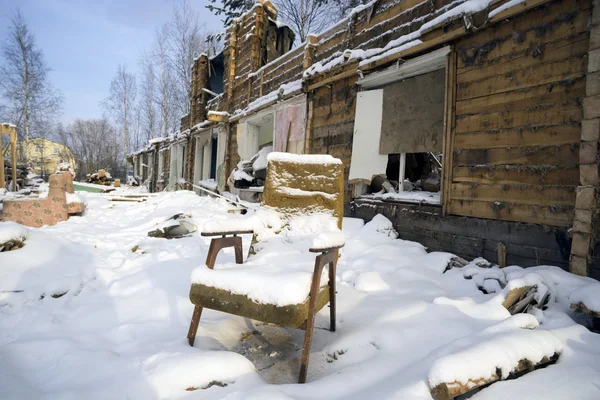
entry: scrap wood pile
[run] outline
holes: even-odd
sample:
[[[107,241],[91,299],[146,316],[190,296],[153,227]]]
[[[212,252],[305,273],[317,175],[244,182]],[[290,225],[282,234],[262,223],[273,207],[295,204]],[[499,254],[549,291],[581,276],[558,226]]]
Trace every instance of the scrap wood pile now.
[[[108,186],[112,185],[112,179],[111,174],[102,169],[101,168],[98,172],[91,174],[87,174],[86,177],[86,182],[89,183]]]
[[[39,184],[36,180],[29,180],[29,170],[26,164],[21,164],[17,163],[17,172],[16,181],[19,188],[23,188],[26,186],[35,186]],[[13,179],[13,170],[11,161],[5,159],[5,177],[8,188],[12,189],[11,183]]]

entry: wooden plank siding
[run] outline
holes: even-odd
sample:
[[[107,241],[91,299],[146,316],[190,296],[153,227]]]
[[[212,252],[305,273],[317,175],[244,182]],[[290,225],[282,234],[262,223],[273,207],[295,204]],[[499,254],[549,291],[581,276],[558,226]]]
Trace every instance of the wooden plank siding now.
[[[565,0],[552,3],[486,29],[457,41],[455,47],[457,55],[455,127],[452,143],[452,166],[448,191],[448,212],[455,215],[541,224],[560,227],[571,227],[574,213],[576,187],[579,183],[579,146],[583,113],[582,104],[586,88],[587,54],[589,41],[588,26],[591,15],[591,0]]]

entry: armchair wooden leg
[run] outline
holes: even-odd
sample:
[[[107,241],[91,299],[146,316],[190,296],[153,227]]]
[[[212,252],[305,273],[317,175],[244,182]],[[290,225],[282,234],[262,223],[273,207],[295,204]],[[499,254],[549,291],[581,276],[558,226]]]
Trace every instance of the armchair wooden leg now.
[[[330,277],[330,291],[335,297],[335,283],[331,284],[331,278],[333,275],[333,282],[335,282],[335,264],[337,260],[337,251],[331,252],[321,254],[316,257],[309,298],[308,314],[305,323],[305,336],[303,346],[299,379],[299,383],[304,383],[306,382],[310,353],[316,310],[316,303],[317,297],[320,287],[320,280],[323,269],[328,263],[330,266],[329,279]],[[335,299],[332,304],[333,306],[333,327],[335,330]]]
[[[194,309],[193,315],[191,321],[189,329],[187,336],[188,341],[190,346],[193,346],[194,344],[197,331],[199,325],[200,319],[202,313],[203,307],[199,306],[196,305]]]
[[[206,264],[208,268],[213,269],[219,252],[224,248],[230,247],[234,247],[235,257],[236,263],[241,264],[243,263],[242,243],[242,238],[235,235],[231,237],[212,238],[206,260]],[[194,346],[195,339],[199,325],[203,307],[196,305],[192,317],[187,337],[190,346]]]
[[[330,310],[330,331],[334,332],[336,329],[336,275],[337,253],[334,261],[329,264],[329,288]]]

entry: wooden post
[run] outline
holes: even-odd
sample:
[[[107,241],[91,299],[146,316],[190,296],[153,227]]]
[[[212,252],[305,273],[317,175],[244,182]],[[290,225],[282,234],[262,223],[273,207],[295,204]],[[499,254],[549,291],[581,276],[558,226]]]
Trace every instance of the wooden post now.
[[[505,268],[507,265],[506,256],[507,258],[507,251],[506,247],[503,243],[499,242],[497,246],[498,260],[498,264],[501,268]]]
[[[400,156],[399,177],[399,183],[398,192],[402,192],[404,191],[403,187],[403,183],[405,175],[406,157],[406,153],[401,153]]]
[[[2,134],[0,134],[0,188],[4,188],[5,186],[5,181],[4,170],[5,166],[4,163],[4,159],[2,143]]]

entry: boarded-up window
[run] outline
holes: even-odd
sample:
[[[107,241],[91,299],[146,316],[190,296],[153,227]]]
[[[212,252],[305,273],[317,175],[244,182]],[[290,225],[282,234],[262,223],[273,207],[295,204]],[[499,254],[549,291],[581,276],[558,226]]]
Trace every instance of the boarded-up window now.
[[[443,145],[443,132],[445,85],[445,69],[434,71],[385,86],[383,90],[383,113],[379,154],[434,152],[441,152]]]

